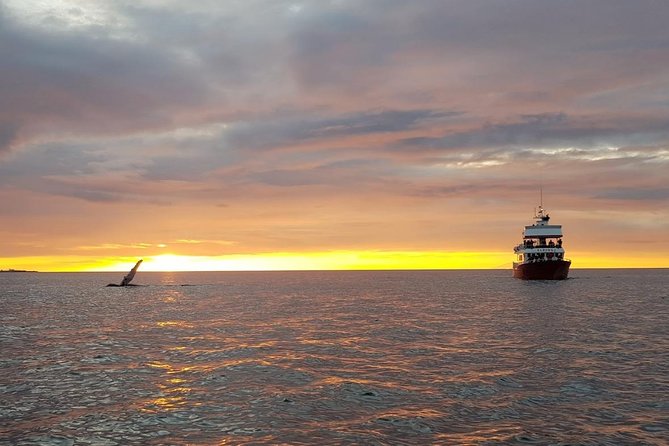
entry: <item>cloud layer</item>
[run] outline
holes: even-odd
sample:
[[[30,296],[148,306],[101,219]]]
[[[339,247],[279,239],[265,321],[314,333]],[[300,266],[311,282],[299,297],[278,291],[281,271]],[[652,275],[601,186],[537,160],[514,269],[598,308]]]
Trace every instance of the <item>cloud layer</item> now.
[[[649,0],[503,0],[492,3],[482,0],[420,1],[373,0],[202,2],[186,6],[182,2],[49,0],[32,5],[15,0],[0,2],[0,196],[12,206],[3,206],[2,257],[77,254],[97,246],[108,255],[134,255],[150,249],[197,255],[349,249],[489,251],[510,249],[537,200],[539,183],[544,185],[546,205],[554,210],[582,251],[611,250],[610,239],[625,244],[625,249],[648,249],[641,239],[669,249],[669,40],[669,2]]]

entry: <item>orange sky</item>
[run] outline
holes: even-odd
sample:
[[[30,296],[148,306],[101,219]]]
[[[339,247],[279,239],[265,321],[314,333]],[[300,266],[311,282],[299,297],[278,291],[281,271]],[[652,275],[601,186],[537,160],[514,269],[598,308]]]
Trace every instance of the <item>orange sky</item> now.
[[[180,2],[137,2],[132,6],[104,1],[92,3],[58,0],[31,3],[9,0],[0,12],[0,267],[46,271],[126,270],[143,257],[143,270],[347,269],[420,268],[510,268],[523,225],[530,224],[542,184],[545,204],[555,223],[564,225],[565,247],[574,267],[669,267],[669,34],[666,27],[669,5],[662,2],[593,1],[579,5],[578,14],[568,2],[521,0],[498,7],[474,1],[399,2],[389,9],[378,2],[205,2],[187,6]]]

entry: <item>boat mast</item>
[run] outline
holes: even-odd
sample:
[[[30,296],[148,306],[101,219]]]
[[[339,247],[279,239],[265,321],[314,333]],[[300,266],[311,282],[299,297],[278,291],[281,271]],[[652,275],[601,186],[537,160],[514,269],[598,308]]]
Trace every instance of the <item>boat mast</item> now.
[[[548,214],[546,212],[543,207],[543,185],[544,184],[540,183],[540,206],[536,209],[535,213],[535,217],[537,220],[537,222],[541,221],[543,222],[547,222],[549,218]]]
[[[538,208],[535,208],[535,218],[538,219],[542,217],[543,217],[544,212],[543,205],[543,186],[541,182],[540,184],[540,204]]]

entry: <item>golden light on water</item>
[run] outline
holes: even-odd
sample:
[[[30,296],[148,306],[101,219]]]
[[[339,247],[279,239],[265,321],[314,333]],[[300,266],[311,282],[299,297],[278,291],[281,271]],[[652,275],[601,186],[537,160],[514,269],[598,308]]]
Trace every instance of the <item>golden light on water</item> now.
[[[187,385],[189,381],[183,378],[173,377],[174,374],[178,374],[193,368],[194,367],[186,367],[178,368],[169,363],[155,361],[145,364],[150,368],[163,370],[165,374],[161,382],[156,383],[156,387],[160,392],[160,396],[144,401],[140,411],[154,413],[163,412],[169,412],[187,404],[186,398],[193,389]]]

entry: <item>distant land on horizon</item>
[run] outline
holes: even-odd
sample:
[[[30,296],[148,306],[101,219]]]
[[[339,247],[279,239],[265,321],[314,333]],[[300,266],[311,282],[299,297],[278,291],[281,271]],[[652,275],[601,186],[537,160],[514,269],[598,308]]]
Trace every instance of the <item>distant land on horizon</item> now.
[[[35,273],[40,271],[32,270],[17,269],[13,269],[9,268],[11,269],[6,269],[0,270],[0,273],[11,273],[15,272],[22,273],[28,273],[26,272]]]

